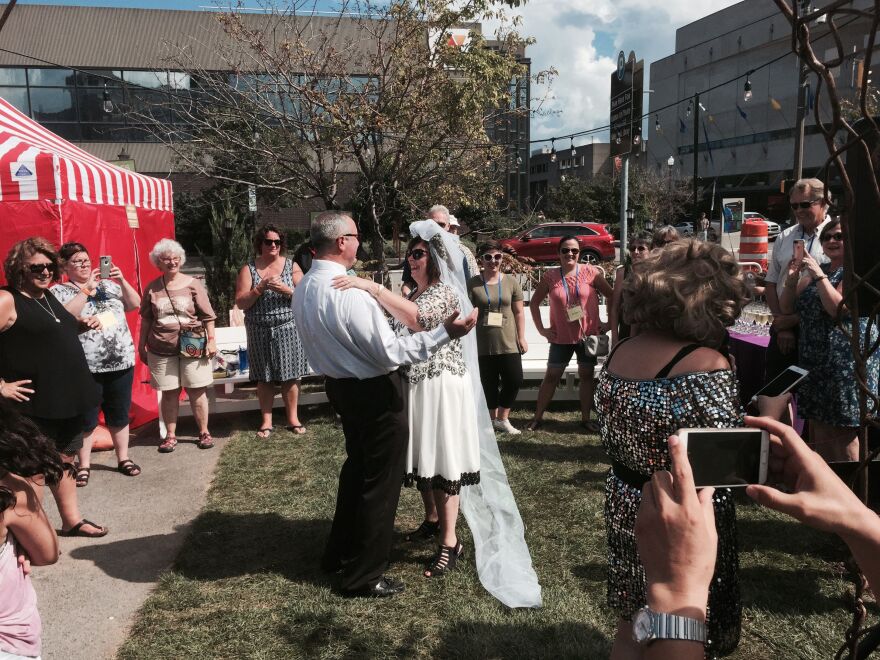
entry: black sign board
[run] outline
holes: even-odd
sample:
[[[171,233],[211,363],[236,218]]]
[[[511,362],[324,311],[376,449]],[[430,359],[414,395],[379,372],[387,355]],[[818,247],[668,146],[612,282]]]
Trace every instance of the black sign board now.
[[[622,50],[618,56],[617,68],[611,76],[610,119],[610,156],[627,155],[635,148],[641,148],[641,135],[643,99],[643,79],[644,75],[643,60],[636,61],[635,53],[631,51],[627,59]]]

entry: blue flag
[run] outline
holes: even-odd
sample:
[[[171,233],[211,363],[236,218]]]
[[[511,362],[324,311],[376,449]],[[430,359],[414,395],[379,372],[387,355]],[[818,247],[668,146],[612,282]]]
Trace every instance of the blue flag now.
[[[747,119],[747,115],[745,111],[736,103],[736,107],[740,115],[743,119]]]
[[[708,152],[709,159],[714,168],[714,161],[713,157],[710,143],[707,129],[705,120],[703,120],[703,127],[704,137],[706,145]]]
[[[687,128],[685,124],[681,118],[679,116],[680,128],[680,132],[682,133],[686,133],[687,129]]]

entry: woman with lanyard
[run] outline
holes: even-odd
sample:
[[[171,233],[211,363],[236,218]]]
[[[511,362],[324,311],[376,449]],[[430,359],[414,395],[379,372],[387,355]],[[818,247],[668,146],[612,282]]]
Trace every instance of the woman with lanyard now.
[[[501,273],[502,253],[500,243],[490,240],[477,247],[483,269],[482,274],[471,278],[468,284],[468,293],[473,305],[479,309],[479,319],[476,333],[480,375],[482,385],[493,426],[496,431],[514,434],[521,433],[509,422],[509,414],[523,380],[521,356],[529,349],[525,338],[525,321],[522,289],[515,277],[506,277]]]
[[[595,356],[588,355],[581,340],[585,337],[604,333],[606,324],[600,322],[598,292],[602,293],[612,306],[612,289],[599,269],[587,264],[578,264],[580,245],[576,236],[563,236],[559,244],[560,267],[547,270],[536,288],[529,304],[536,330],[550,342],[547,370],[539,390],[534,418],[528,426],[529,430],[536,430],[542,425],[543,415],[573,354],[577,354],[582,428],[591,433],[598,433],[598,427],[590,418],[594,388],[594,372],[597,360]],[[540,306],[549,295],[549,328],[544,327]],[[610,317],[614,310],[608,309]]]

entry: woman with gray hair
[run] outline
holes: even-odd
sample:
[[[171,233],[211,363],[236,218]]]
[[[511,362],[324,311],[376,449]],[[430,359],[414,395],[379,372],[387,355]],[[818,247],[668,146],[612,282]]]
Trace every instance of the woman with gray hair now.
[[[163,274],[148,285],[144,291],[140,311],[142,319],[138,348],[140,359],[150,367],[151,386],[162,393],[161,414],[167,430],[166,437],[157,450],[163,453],[173,452],[177,444],[176,431],[181,386],[186,389],[199,431],[197,446],[201,449],[213,448],[214,443],[208,428],[208,402],[206,388],[213,382],[210,359],[217,352],[214,334],[215,315],[204,287],[198,280],[181,272],[186,256],[182,246],[174,240],[162,239],[151,249],[150,260]]]

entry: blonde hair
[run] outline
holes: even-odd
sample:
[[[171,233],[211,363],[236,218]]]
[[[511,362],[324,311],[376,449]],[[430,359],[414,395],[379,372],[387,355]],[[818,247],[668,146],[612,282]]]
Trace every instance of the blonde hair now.
[[[53,245],[47,239],[40,237],[32,237],[15,243],[7,254],[3,266],[6,279],[9,286],[17,290],[21,289],[24,277],[24,264],[26,260],[37,254],[42,254],[50,260],[54,268],[52,275],[52,280],[57,282],[60,278],[60,259]]]
[[[723,343],[727,327],[732,326],[749,298],[747,289],[740,275],[739,267],[733,256],[718,245],[691,239],[685,239],[669,244],[665,249],[653,252],[644,260],[634,264],[631,276],[625,282],[622,295],[623,317],[628,324],[637,324],[640,330],[648,329],[670,334],[678,338],[717,348]]]

